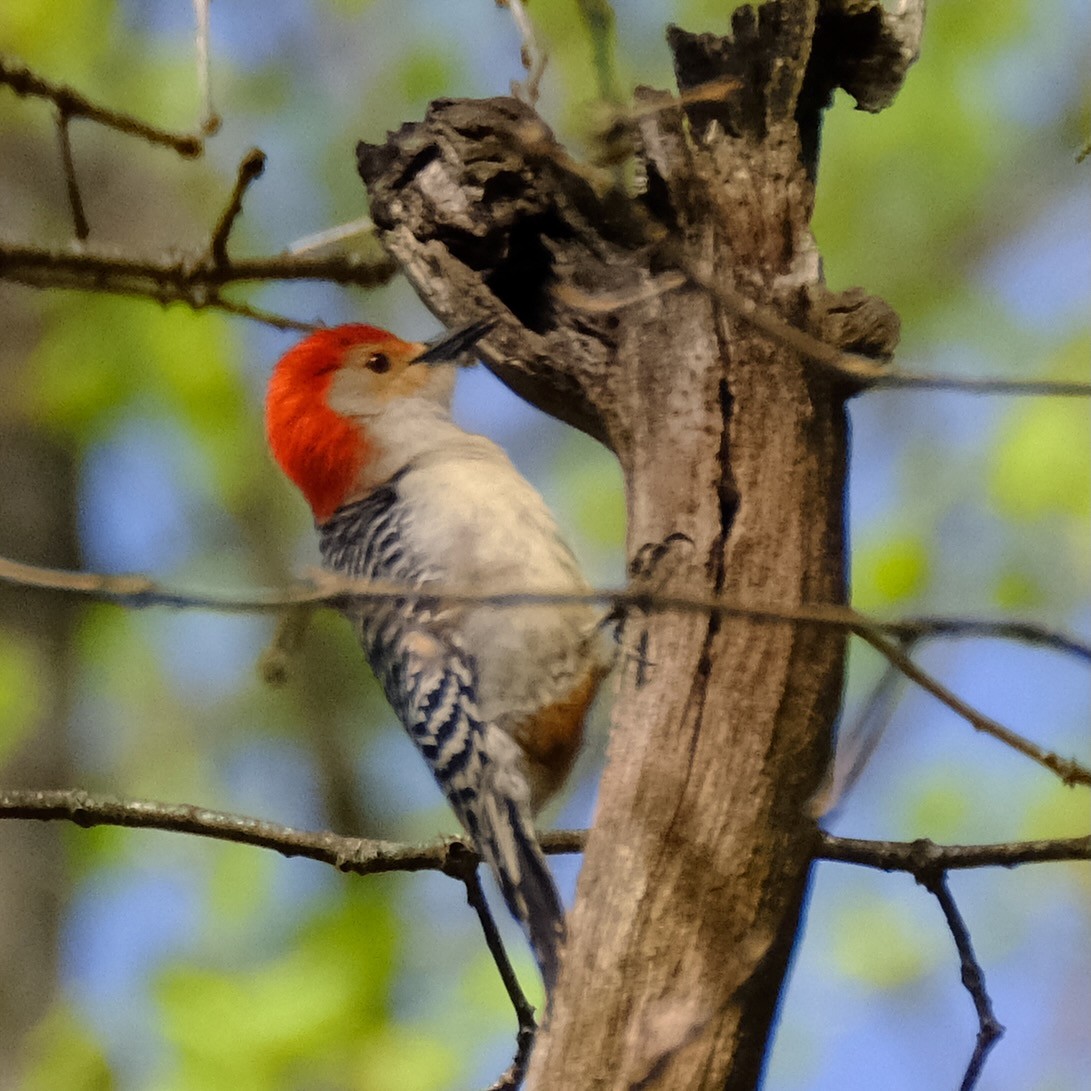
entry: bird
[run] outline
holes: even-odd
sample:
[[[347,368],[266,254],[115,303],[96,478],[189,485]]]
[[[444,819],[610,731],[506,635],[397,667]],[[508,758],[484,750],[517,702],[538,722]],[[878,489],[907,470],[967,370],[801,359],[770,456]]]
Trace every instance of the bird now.
[[[408,594],[379,601],[347,598],[342,610],[351,622],[390,704],[427,764],[475,848],[494,874],[505,902],[527,936],[550,996],[556,981],[566,931],[562,903],[535,833],[534,815],[562,786],[580,749],[587,713],[608,667],[598,638],[603,620],[586,598],[590,586],[542,497],[491,439],[464,431],[450,416],[456,372],[497,323],[486,318],[426,343],[407,341],[373,325],[354,323],[316,330],[284,354],[273,368],[265,400],[266,434],[272,457],[305,498],[314,516],[323,567],[339,576],[405,588]],[[444,587],[490,595],[569,595],[566,601],[497,603],[443,597]]]

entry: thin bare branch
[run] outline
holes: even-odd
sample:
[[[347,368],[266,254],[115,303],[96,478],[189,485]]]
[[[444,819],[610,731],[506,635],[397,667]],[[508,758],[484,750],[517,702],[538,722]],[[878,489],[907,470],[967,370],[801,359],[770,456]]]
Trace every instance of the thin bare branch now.
[[[264,171],[266,163],[265,153],[257,148],[251,148],[240,162],[231,196],[211,236],[209,247],[209,255],[211,263],[215,268],[223,268],[228,265],[227,243],[236,220],[242,209],[243,198],[248,188]]]
[[[303,237],[290,244],[284,252],[288,255],[296,255],[325,249],[351,238],[375,233],[375,225],[370,217],[365,216]]]
[[[207,137],[219,131],[223,120],[213,106],[211,84],[210,17],[210,0],[194,0],[194,8],[196,25],[195,38],[195,53],[198,93],[201,106],[201,118],[198,126]]]
[[[1091,397],[1091,383],[1080,381],[1037,379],[1022,380],[992,377],[961,377],[893,370],[875,379],[868,389],[926,389],[979,394],[1018,395],[1064,397]]]
[[[735,316],[740,317],[776,341],[808,358],[830,377],[841,379],[866,391],[881,389],[939,389],[969,393],[1073,397],[1091,397],[1091,382],[1054,380],[956,377],[912,372],[888,367],[867,356],[843,351],[782,319],[772,308],[765,307],[732,288],[705,275],[694,267],[686,267],[684,271],[690,281],[709,293],[718,303]]]
[[[361,875],[398,871],[438,870],[463,882],[520,1023],[516,1056],[510,1068],[489,1091],[511,1091],[520,1085],[534,1035],[533,1011],[519,985],[477,880],[478,856],[467,843],[453,838],[415,845],[300,830],[270,822],[194,806],[96,796],[80,790],[0,790],[0,819],[67,820],[84,827],[107,825],[178,832],[270,849],[288,857],[304,857]],[[963,981],[974,1000],[979,1019],[978,1042],[962,1085],[964,1091],[973,1089],[986,1055],[1002,1030],[993,1015],[979,964],[974,956],[967,929],[947,889],[946,873],[951,870],[999,866],[1008,868],[1032,863],[1091,860],[1091,836],[1043,841],[943,847],[926,840],[905,843],[843,838],[816,830],[814,858],[912,874],[939,899],[960,954]],[[569,830],[542,834],[543,849],[549,854],[581,852],[587,831]]]
[[[213,292],[204,297],[204,302],[192,302],[188,299],[176,301],[184,303],[194,310],[208,309],[221,311],[225,313],[248,319],[282,330],[295,330],[303,332],[312,332],[321,326],[320,322],[296,319],[244,303],[226,299],[218,292]]]
[[[474,850],[459,838],[446,838],[419,845],[344,836],[322,831],[303,831],[280,824],[195,806],[100,796],[77,789],[31,790],[0,789],[0,819],[63,820],[85,827],[106,825],[178,832],[270,849],[286,857],[303,857],[360,875],[431,870],[449,872],[465,865],[465,856]],[[816,830],[815,859],[924,876],[929,870],[958,870],[998,866],[1007,868],[1034,863],[1091,860],[1091,836],[1040,841],[969,845],[937,845],[927,840],[896,842],[844,838]],[[576,854],[583,851],[586,830],[546,831],[539,836],[547,854]],[[453,850],[461,856],[451,860]]]
[[[169,590],[142,576],[71,572],[28,565],[0,556],[0,582],[79,595],[129,608],[199,608],[225,612],[272,612],[305,605],[342,606],[346,600],[381,602],[424,594],[453,603],[512,605],[573,603],[604,603],[643,610],[702,610],[724,616],[741,616],[770,621],[795,621],[850,629],[898,667],[906,677],[926,690],[978,730],[1001,741],[1055,773],[1068,785],[1091,785],[1091,770],[1074,759],[1064,758],[1036,744],[975,709],[916,664],[898,645],[884,636],[883,631],[898,624],[880,622],[841,605],[808,604],[795,607],[774,607],[717,599],[666,595],[639,589],[593,591],[585,593],[487,592],[473,588],[408,588],[395,584],[348,580],[319,570],[312,575],[315,582],[241,596],[218,593],[188,593]]]
[[[693,284],[709,294],[729,313],[749,323],[774,340],[812,361],[826,375],[866,391],[882,389],[938,389],[969,393],[1074,397],[1091,397],[1091,382],[1040,379],[976,378],[917,373],[890,368],[870,357],[843,351],[786,321],[773,309],[758,303],[736,289],[712,279],[693,266],[685,265],[682,272],[662,274],[653,286],[643,285],[628,292],[617,291],[603,294],[581,293],[568,286],[559,293],[566,303],[594,313],[608,312],[645,302],[652,296]]]
[[[892,842],[834,836],[823,831],[819,833],[815,855],[817,859],[850,864],[886,871],[900,871],[922,877],[931,871],[947,871],[994,867],[1010,868],[1024,864],[1091,860],[1091,836],[1020,842],[967,845],[938,845],[926,838],[910,842]]]
[[[36,287],[60,287],[107,291],[114,282],[134,294],[154,295],[159,289],[176,289],[180,291],[207,290],[236,283],[261,281],[316,280],[368,288],[376,287],[389,281],[397,270],[387,257],[363,258],[352,255],[337,255],[315,258],[281,255],[233,260],[222,267],[209,267],[203,255],[175,259],[139,258],[102,250],[53,249],[29,246],[0,244],[0,278],[29,283]]]
[[[959,954],[962,983],[970,995],[978,1018],[979,1026],[975,1047],[960,1086],[960,1091],[972,1091],[977,1085],[988,1053],[1004,1033],[1004,1028],[995,1017],[985,982],[984,974],[973,948],[969,931],[949,889],[946,873],[941,870],[917,878],[938,900]]]
[[[1070,633],[1029,621],[935,616],[886,621],[864,615],[841,605],[809,604],[792,607],[775,607],[718,597],[687,596],[640,588],[598,589],[587,592],[491,592],[452,586],[427,590],[429,599],[438,595],[453,603],[489,604],[498,606],[600,604],[643,610],[712,612],[724,616],[746,616],[772,621],[796,621],[839,627],[866,627],[898,637],[956,636],[1007,639],[1053,648],[1091,661],[1091,645]],[[167,587],[143,575],[69,571],[28,564],[0,556],[0,582],[80,596],[129,608],[196,608],[228,613],[277,612],[300,606],[338,606],[345,598],[381,602],[426,594],[422,590],[391,583],[347,580],[321,570],[311,571],[309,580],[281,588],[236,592],[199,592]]]
[[[1026,621],[1005,619],[986,619],[925,616],[916,618],[909,618],[884,626],[885,631],[896,637],[913,640],[937,638],[1005,639],[1064,652],[1091,663],[1091,643],[1067,631]]]
[[[72,215],[75,237],[82,242],[89,236],[90,226],[86,216],[75,168],[68,121],[69,115],[58,109],[56,119],[56,126],[67,195]]]
[[[522,0],[496,0],[498,7],[508,7],[520,36],[520,59],[527,76],[526,80],[522,84],[512,83],[513,94],[525,100],[530,107],[535,105],[539,96],[541,80],[548,62],[548,57],[538,44],[533,25]]]
[[[518,1021],[516,1054],[511,1066],[489,1090],[518,1087],[521,1082],[536,1029],[535,1012],[522,990],[480,883],[478,868],[480,860],[476,852],[459,842],[453,842],[446,856],[443,872],[464,884],[468,903],[477,915],[487,945]]]
[[[0,244],[0,279],[42,289],[66,289],[107,293],[149,299],[164,305],[179,303],[194,309],[216,309],[284,329],[313,330],[319,324],[284,316],[225,298],[221,290],[231,284],[260,281],[317,280],[369,288],[389,281],[397,270],[388,258],[363,259],[352,254],[309,259],[285,255],[228,261],[218,265],[208,259],[208,254],[171,260],[150,258],[140,259],[102,251],[62,250]]]
[[[517,1034],[516,1043],[516,1052],[510,1067],[485,1091],[517,1091],[522,1085],[526,1072],[535,1035],[534,1030],[520,1029]]]
[[[871,621],[867,620],[859,626],[853,627],[853,632],[882,654],[909,679],[931,694],[979,731],[993,737],[1038,763],[1055,774],[1067,785],[1091,785],[1091,771],[1075,760],[1064,758],[1052,751],[1043,748],[976,709],[960,698],[933,676],[924,671],[900,646],[880,633]]]
[[[40,98],[52,102],[63,116],[82,117],[120,132],[138,137],[152,144],[169,147],[184,157],[191,158],[199,156],[203,153],[203,139],[195,135],[178,133],[163,129],[124,113],[96,104],[72,88],[46,79],[12,58],[0,56],[0,84],[9,85],[18,96]]]

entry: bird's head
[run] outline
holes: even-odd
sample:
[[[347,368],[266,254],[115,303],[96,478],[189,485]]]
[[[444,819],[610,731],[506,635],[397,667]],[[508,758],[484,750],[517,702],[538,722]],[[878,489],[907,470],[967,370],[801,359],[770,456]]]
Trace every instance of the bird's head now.
[[[301,489],[319,523],[325,522],[351,497],[366,469],[382,453],[377,448],[380,421],[408,404],[449,406],[458,359],[494,326],[494,322],[484,320],[427,343],[407,342],[380,328],[359,323],[318,330],[290,349],[276,364],[268,387],[265,408],[266,432],[271,452],[283,471]]]

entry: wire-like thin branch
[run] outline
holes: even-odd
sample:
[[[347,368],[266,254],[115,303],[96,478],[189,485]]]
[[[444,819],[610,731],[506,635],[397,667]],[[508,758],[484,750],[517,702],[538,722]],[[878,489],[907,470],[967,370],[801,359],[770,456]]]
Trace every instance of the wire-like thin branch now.
[[[962,638],[980,639],[984,638],[1010,640],[1063,652],[1091,663],[1091,643],[1063,630],[1031,622],[1016,620],[923,616],[915,618],[907,618],[884,626],[885,631],[901,639]]]
[[[183,157],[192,158],[203,154],[203,140],[198,136],[173,132],[150,124],[127,114],[96,104],[72,88],[46,79],[12,58],[0,56],[0,84],[7,84],[19,97],[35,97],[51,101],[62,114],[68,117],[82,117],[120,132],[138,137],[150,143],[171,148]]]
[[[514,1058],[508,1068],[486,1091],[518,1091],[524,1081],[534,1041],[536,1028],[531,1029],[520,1027],[516,1037],[516,1050]]]
[[[577,603],[605,603],[642,610],[700,610],[724,616],[744,616],[759,620],[801,622],[849,629],[879,651],[911,680],[941,701],[978,730],[995,737],[1055,773],[1068,785],[1091,785],[1091,770],[1074,759],[1064,758],[1039,746],[970,706],[922,668],[883,634],[884,624],[844,606],[819,604],[777,607],[729,601],[721,598],[673,596],[639,589],[580,593],[512,592],[485,593],[481,589],[448,587],[410,588],[396,584],[348,580],[323,571],[315,573],[315,582],[241,597],[223,594],[194,594],[166,590],[145,577],[71,572],[27,565],[0,557],[0,581],[77,595],[130,608],[201,608],[225,612],[263,612],[303,605],[342,606],[347,600],[380,602],[417,596],[440,597],[451,603],[510,605]]]
[[[740,317],[776,341],[808,358],[829,376],[860,386],[864,390],[911,388],[958,391],[968,393],[1076,397],[1091,397],[1091,382],[1055,380],[959,377],[910,372],[888,367],[867,356],[843,351],[786,321],[773,309],[760,304],[732,288],[706,275],[695,267],[687,266],[684,270],[687,279],[712,295],[718,303],[735,316]]]
[[[251,148],[240,162],[231,196],[220,217],[211,237],[209,247],[209,257],[214,268],[223,268],[228,266],[227,243],[236,220],[242,209],[243,198],[248,188],[264,171],[266,163],[265,153],[257,148]]]
[[[805,604],[793,607],[769,606],[716,596],[689,596],[644,589],[598,589],[586,592],[556,591],[490,592],[455,586],[421,589],[394,583],[345,579],[319,569],[310,573],[311,579],[281,588],[240,592],[198,592],[168,587],[142,575],[83,572],[32,565],[0,556],[0,583],[71,594],[129,608],[195,608],[227,613],[274,612],[300,606],[338,606],[347,598],[378,603],[417,596],[440,597],[454,604],[479,604],[500,606],[605,604],[648,611],[710,612],[724,616],[742,616],[774,622],[793,621],[838,627],[865,627],[897,637],[970,636],[1015,640],[1053,648],[1091,660],[1091,645],[1070,633],[1027,621],[949,617],[927,617],[885,621],[862,614],[843,605]]]
[[[561,295],[565,302],[593,313],[608,312],[645,302],[651,296],[679,289],[690,283],[707,292],[729,313],[749,323],[775,341],[809,359],[824,374],[865,391],[901,388],[940,389],[967,393],[1077,397],[1091,397],[1091,383],[1080,381],[944,376],[893,369],[867,356],[843,351],[786,321],[772,308],[759,303],[733,288],[713,279],[691,264],[686,264],[680,272],[662,274],[653,285],[641,285],[630,292],[584,293],[565,286]]]
[[[73,155],[68,120],[70,115],[58,109],[56,120],[56,126],[68,201],[72,213],[74,233],[78,240],[83,241],[89,236],[90,228],[86,215],[76,173]]]
[[[869,385],[869,389],[925,389],[980,394],[1017,395],[1063,397],[1091,397],[1091,383],[1080,381],[1037,379],[1024,380],[995,377],[961,377],[893,370],[877,378]]]
[[[917,879],[937,898],[959,954],[962,983],[970,995],[977,1015],[979,1026],[975,1047],[960,1085],[960,1091],[972,1091],[976,1087],[988,1054],[1004,1032],[1004,1028],[995,1017],[986,985],[983,971],[974,951],[969,931],[949,889],[946,874],[940,869]]]
[[[1040,746],[971,706],[933,676],[925,671],[897,644],[880,633],[871,621],[867,619],[862,625],[853,627],[853,632],[883,655],[909,679],[931,694],[980,732],[990,735],[1054,773],[1067,785],[1091,785],[1091,771],[1073,759],[1067,759]]]

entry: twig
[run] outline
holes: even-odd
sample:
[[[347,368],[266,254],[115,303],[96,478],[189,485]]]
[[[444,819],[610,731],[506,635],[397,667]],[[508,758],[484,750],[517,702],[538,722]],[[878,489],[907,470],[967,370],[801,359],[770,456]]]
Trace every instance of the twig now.
[[[253,148],[248,151],[239,164],[232,194],[211,236],[209,247],[210,260],[214,268],[223,268],[228,265],[227,242],[235,222],[242,209],[243,198],[250,185],[263,174],[266,163],[266,157],[264,152],[257,148]]]
[[[311,332],[320,327],[321,323],[296,319],[247,304],[226,299],[218,292],[210,292],[202,302],[189,299],[169,300],[165,302],[183,302],[193,310],[212,309],[252,320],[282,330],[296,330],[304,332]]]
[[[520,52],[521,63],[527,74],[526,80],[522,85],[513,83],[512,90],[533,107],[539,98],[540,83],[548,61],[548,56],[538,45],[533,25],[522,0],[497,0],[497,6],[506,7],[510,10],[520,36],[521,43]]]
[[[515,1011],[518,1023],[516,1056],[511,1067],[493,1087],[518,1086],[536,1028],[534,1009],[523,992],[506,951],[503,941],[483,892],[478,873],[479,857],[474,851],[460,842],[453,842],[447,854],[443,872],[464,884],[468,903],[477,915],[485,940],[509,999]]]
[[[152,144],[169,147],[184,157],[191,158],[199,156],[203,153],[203,140],[197,136],[169,131],[142,121],[130,115],[104,107],[92,102],[74,89],[48,80],[11,58],[0,56],[0,84],[7,84],[19,97],[35,97],[51,101],[63,115],[70,117],[83,117],[120,132],[139,137]]]
[[[179,832],[273,850],[284,856],[308,858],[359,875],[432,870],[451,871],[450,852],[474,853],[467,843],[454,837],[417,845],[343,836],[323,831],[303,831],[279,824],[195,806],[100,796],[77,789],[33,790],[0,789],[0,819],[67,820],[84,827],[108,825]],[[1006,868],[1035,863],[1091,860],[1091,836],[1051,840],[958,846],[937,845],[929,841],[891,842],[839,837],[816,830],[814,858],[882,870],[923,874],[929,869],[956,870],[997,866]],[[586,830],[559,830],[540,834],[543,850],[550,855],[582,853]]]
[[[313,608],[308,606],[287,608],[279,616],[273,637],[259,658],[258,671],[261,678],[268,685],[276,687],[285,685],[290,678],[290,662],[302,645],[303,639],[313,613]]]
[[[938,870],[918,877],[918,881],[937,898],[959,954],[962,983],[970,995],[977,1015],[979,1026],[975,1047],[960,1085],[960,1091],[972,1091],[976,1087],[988,1054],[1005,1031],[995,1016],[985,982],[983,971],[974,952],[969,931],[951,894],[944,871]]]
[[[0,818],[47,820],[67,820],[84,827],[105,825],[171,831],[270,849],[286,857],[303,857],[333,866],[344,872],[365,875],[400,871],[445,870],[452,845],[459,844],[458,852],[473,851],[454,839],[416,846],[373,839],[346,837],[322,831],[302,831],[284,825],[194,806],[96,796],[77,789],[65,790],[0,790]]]
[[[228,261],[218,266],[208,260],[207,254],[173,260],[132,258],[111,253],[79,250],[52,250],[33,247],[0,245],[0,278],[36,288],[54,288],[100,292],[154,300],[162,305],[181,303],[193,309],[217,309],[285,329],[313,330],[317,323],[298,320],[225,299],[219,290],[230,284],[255,281],[319,280],[368,288],[390,281],[397,269],[388,258],[363,259],[351,254],[309,259],[285,255]]]
[[[1016,395],[1067,397],[1091,397],[1091,382],[1039,379],[1024,380],[988,377],[961,377],[893,370],[881,376],[877,376],[868,389],[927,389],[980,394]]]
[[[222,287],[229,284],[252,281],[319,280],[368,288],[378,286],[390,280],[397,269],[387,257],[366,259],[353,255],[335,255],[318,258],[281,255],[233,260],[222,267],[209,267],[201,255],[171,261],[153,258],[135,258],[113,252],[90,250],[60,250],[27,246],[0,244],[0,279],[16,280],[39,287],[51,287],[59,283],[50,276],[67,278],[58,286],[101,291],[115,281],[137,294],[153,295],[159,288],[191,289]]]
[[[348,580],[323,572],[315,573],[315,584],[298,584],[279,591],[258,592],[249,596],[171,591],[142,576],[71,572],[28,565],[0,556],[0,582],[73,594],[130,608],[201,608],[231,613],[273,611],[300,605],[341,606],[346,600],[379,602],[425,595],[430,599],[440,597],[451,603],[504,605],[603,603],[645,610],[700,610],[724,616],[743,616],[768,622],[793,621],[849,629],[879,651],[911,680],[941,701],[978,730],[987,733],[1048,768],[1069,785],[1091,785],[1091,770],[1074,759],[1065,759],[1041,747],[973,708],[917,665],[898,646],[882,635],[885,624],[838,605],[804,604],[794,607],[773,607],[729,601],[721,598],[673,596],[642,590],[591,591],[586,593],[488,592],[473,588],[431,587],[423,591],[394,584]]]
[[[857,865],[885,871],[898,871],[920,876],[936,870],[948,871],[993,867],[1009,868],[1026,864],[1085,860],[1091,860],[1091,836],[1033,841],[970,845],[938,845],[926,838],[910,842],[891,842],[841,837],[819,831],[815,857],[822,860]]]
[[[985,377],[979,378],[935,375],[891,369],[866,356],[845,352],[784,320],[773,308],[760,304],[737,290],[712,279],[690,264],[686,264],[681,272],[663,274],[651,285],[642,285],[628,292],[620,291],[602,294],[584,293],[567,286],[560,294],[564,302],[592,313],[609,312],[645,302],[651,297],[692,284],[711,295],[725,310],[749,323],[774,340],[812,361],[825,375],[868,391],[886,388],[942,389],[970,393],[1078,397],[1091,397],[1091,382],[1038,379],[1027,380]]]
[[[194,0],[194,8],[196,25],[195,38],[195,52],[198,93],[201,105],[201,118],[199,127],[206,136],[210,136],[219,131],[223,121],[213,106],[211,86],[210,17],[210,0]]]
[[[717,596],[688,596],[635,588],[597,589],[586,592],[554,591],[485,591],[453,586],[421,590],[393,583],[344,579],[322,570],[311,573],[313,579],[280,588],[235,592],[201,592],[170,588],[142,575],[83,572],[26,564],[0,555],[0,582],[75,595],[129,608],[195,608],[227,613],[276,612],[299,606],[337,606],[348,598],[379,603],[416,596],[440,597],[449,602],[503,606],[605,604],[642,610],[705,612],[777,622],[794,621],[834,627],[864,627],[895,636],[973,636],[1015,640],[1054,648],[1091,661],[1091,645],[1072,634],[1032,622],[955,617],[928,617],[886,621],[864,615],[845,606],[830,604],[803,604],[793,607],[771,606]]]
[[[399,871],[438,870],[463,882],[519,1021],[516,1056],[509,1069],[489,1091],[510,1091],[520,1085],[534,1034],[533,1012],[515,977],[476,877],[478,858],[470,846],[456,838],[415,845],[297,830],[283,825],[193,806],[95,796],[80,790],[0,790],[0,819],[67,820],[84,827],[105,825],[173,831],[273,850],[287,857],[304,857],[362,875]],[[814,855],[817,859],[910,873],[939,898],[960,954],[963,981],[974,1000],[980,1026],[976,1048],[961,1088],[972,1091],[987,1053],[1002,1030],[995,1019],[967,930],[947,889],[945,873],[950,870],[1091,859],[1091,836],[1043,841],[943,847],[926,840],[905,843],[843,838],[816,830]],[[583,848],[587,831],[571,830],[543,834],[540,839],[546,853],[579,853]]]
[[[324,249],[339,242],[362,235],[374,233],[375,225],[370,217],[366,216],[302,237],[288,246],[284,252],[288,255],[295,255]]]
[[[885,388],[941,389],[980,394],[1011,394],[1070,397],[1091,397],[1091,383],[1078,381],[1026,380],[999,378],[969,378],[917,373],[889,368],[869,357],[843,351],[782,319],[776,311],[760,304],[732,288],[708,277],[690,264],[683,268],[688,280],[706,291],[729,312],[743,319],[776,341],[809,359],[830,377],[859,385],[866,391]]]
[[[64,110],[57,109],[56,125],[67,195],[73,219],[75,237],[82,242],[89,236],[90,228],[85,212],[75,169],[68,122],[69,116]]]
[[[665,595],[644,590],[605,590],[582,593],[510,592],[484,592],[479,589],[457,587],[414,589],[394,584],[347,580],[324,572],[315,573],[315,584],[299,584],[277,591],[257,592],[248,596],[171,591],[142,576],[70,572],[27,565],[0,556],[0,582],[73,594],[130,608],[199,608],[231,613],[273,611],[300,605],[340,606],[347,600],[380,602],[422,595],[454,603],[504,605],[604,603],[643,610],[700,610],[724,616],[743,616],[768,622],[793,621],[850,629],[896,665],[906,676],[941,701],[978,730],[991,735],[1051,770],[1069,785],[1091,785],[1091,770],[1074,759],[1066,759],[1041,747],[973,708],[917,665],[898,646],[882,635],[887,625],[841,605],[805,604],[794,607],[773,607],[721,599]]]
[[[1065,759],[1013,731],[974,708],[925,671],[897,644],[884,636],[868,621],[859,627],[852,627],[855,633],[883,655],[909,679],[931,694],[979,731],[989,735],[1028,757],[1057,775],[1067,785],[1091,785],[1091,771],[1073,759]]]
[[[516,1035],[516,1053],[508,1069],[485,1091],[516,1091],[522,1085],[526,1072],[535,1035],[535,1028],[528,1029],[521,1026]]]
[[[905,619],[884,626],[885,631],[902,639],[959,638],[977,638],[1008,639],[1064,652],[1091,663],[1091,644],[1069,632],[1031,622],[1015,620],[925,616]]]

